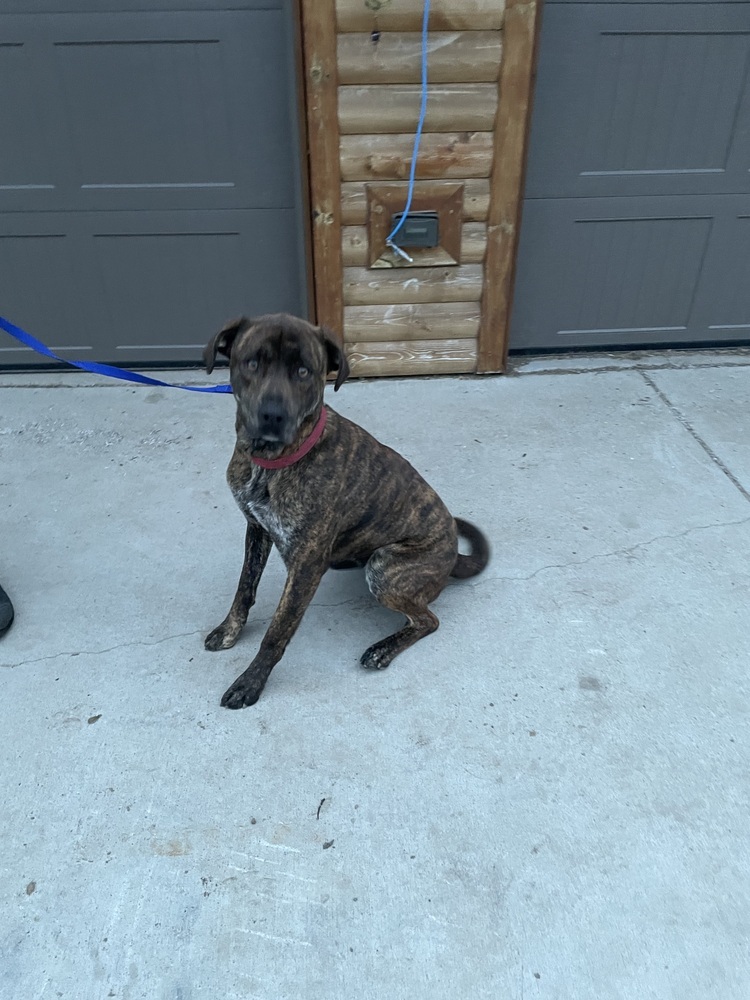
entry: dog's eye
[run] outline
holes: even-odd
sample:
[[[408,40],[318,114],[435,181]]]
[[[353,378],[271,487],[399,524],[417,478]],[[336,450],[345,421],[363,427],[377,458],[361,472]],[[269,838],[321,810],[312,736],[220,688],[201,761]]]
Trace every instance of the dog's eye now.
[[[258,367],[258,363],[257,359],[251,359],[247,361],[246,366],[250,371],[257,371]]]
[[[309,374],[308,368],[304,366],[300,366],[297,371],[298,377],[305,379]]]

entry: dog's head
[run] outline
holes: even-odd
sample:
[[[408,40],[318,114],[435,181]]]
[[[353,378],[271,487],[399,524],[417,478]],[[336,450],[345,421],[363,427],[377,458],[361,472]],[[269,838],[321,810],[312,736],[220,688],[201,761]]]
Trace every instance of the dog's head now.
[[[331,331],[287,314],[272,314],[253,319],[241,318],[228,324],[213,337],[204,350],[204,363],[209,373],[213,370],[218,353],[230,359],[230,379],[238,410],[238,428],[255,450],[278,451],[295,441],[305,420],[318,414],[323,402],[323,393],[328,372],[338,370],[334,387],[337,391],[350,372],[341,344]]]

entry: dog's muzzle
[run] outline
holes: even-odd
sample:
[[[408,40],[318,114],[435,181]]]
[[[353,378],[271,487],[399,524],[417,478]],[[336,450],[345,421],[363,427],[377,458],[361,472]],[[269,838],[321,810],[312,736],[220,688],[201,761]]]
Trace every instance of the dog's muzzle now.
[[[270,441],[288,443],[288,433],[290,425],[288,414],[282,404],[273,400],[266,400],[259,405],[257,413],[257,437]]]
[[[241,401],[239,407],[239,415],[247,435],[251,440],[270,444],[287,445],[293,441],[296,433],[295,421],[281,400],[272,397],[258,401],[254,399]]]

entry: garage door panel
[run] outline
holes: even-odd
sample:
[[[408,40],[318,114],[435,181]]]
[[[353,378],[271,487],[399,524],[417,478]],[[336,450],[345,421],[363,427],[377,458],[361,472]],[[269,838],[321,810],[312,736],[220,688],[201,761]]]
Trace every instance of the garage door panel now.
[[[750,109],[747,68],[750,55],[750,25],[746,7],[732,4],[555,4],[546,9],[543,22],[526,194],[528,198],[606,196],[670,193],[738,192],[746,189],[750,154]]]
[[[707,329],[706,340],[750,339],[750,198],[746,198],[739,211],[731,212],[715,220],[715,231],[703,270],[702,281],[697,291],[694,312],[694,321],[697,327]]]
[[[8,207],[23,207],[24,203],[50,208],[54,205],[58,180],[56,167],[49,161],[55,127],[55,110],[47,99],[47,88],[43,85],[39,70],[40,48],[24,40],[22,33],[0,33],[0,149],[0,203]]]
[[[298,311],[300,306],[295,269],[282,263],[296,260],[293,212],[288,212],[287,226],[279,226],[279,212],[257,212],[245,213],[200,213],[206,218],[181,219],[159,218],[151,231],[144,227],[145,213],[131,224],[129,233],[117,218],[107,233],[99,225],[93,237],[99,277],[105,292],[96,298],[112,303],[107,341],[113,345],[109,355],[114,362],[127,364],[168,359],[196,362],[211,334],[233,316],[285,310]]]
[[[650,34],[613,32],[601,36],[593,84],[599,99],[580,154],[587,167],[583,177],[631,175],[635,173],[713,173],[725,170],[731,144],[736,102],[721,99],[727,94],[740,95],[744,82],[747,47],[746,35],[685,34],[660,32]]]
[[[291,0],[165,0],[156,5],[128,0],[22,0],[0,13],[0,313],[67,357],[93,359],[128,366],[199,361],[206,339],[227,319],[238,314],[285,310],[305,314],[305,245],[302,218]],[[48,363],[0,334],[0,364],[31,366]]]
[[[676,343],[747,338],[747,331],[735,326],[750,319],[750,295],[746,276],[750,250],[750,225],[744,229],[745,246],[728,231],[746,199],[741,196],[628,199],[554,199],[527,202],[520,245],[513,325],[513,348],[563,350],[571,348]],[[737,252],[735,270],[726,270],[726,248],[731,237]],[[716,294],[725,288],[728,302],[721,305]],[[723,285],[717,278],[724,266]]]
[[[72,134],[82,190],[108,190],[110,199],[123,187],[164,187],[234,186],[234,172],[227,169],[226,156],[229,145],[229,123],[222,98],[221,53],[218,39],[172,40],[151,38],[123,41],[108,39],[86,42],[55,42],[54,51],[57,72],[62,85],[67,115],[67,127]]]
[[[750,337],[748,202],[750,190],[750,3],[569,3],[553,1],[546,4],[539,57],[510,342],[515,349],[561,350],[571,348],[742,341]]]
[[[0,155],[0,190],[23,183],[38,187],[50,181],[50,171],[45,163],[43,138],[35,124],[35,106],[34,83],[35,75],[28,49],[20,42],[0,41],[0,94],[8,94],[17,90],[17,102],[0,101],[0,134],[2,138],[2,151]]]
[[[147,208],[289,207],[295,203],[295,149],[292,129],[278,126],[290,120],[292,82],[285,59],[287,26],[281,10],[236,11],[0,17],[0,38],[11,37],[14,44],[0,48],[0,78],[9,97],[0,113],[7,120],[13,143],[0,157],[0,210],[77,210]]]
[[[75,348],[61,352],[66,357],[81,357],[127,365],[182,361],[196,363],[210,335],[232,316],[271,311],[303,312],[299,279],[296,211],[290,209],[210,212],[143,212],[27,214],[13,213],[0,216],[0,298],[3,314],[47,343]],[[35,359],[6,340],[1,346],[0,365],[28,364]]]
[[[0,300],[3,315],[41,338],[64,357],[91,357],[90,335],[81,332],[81,326],[90,331],[93,325],[94,316],[90,299],[81,293],[86,284],[87,262],[84,258],[86,247],[81,228],[67,216],[19,215],[0,216]],[[0,341],[0,365],[35,363],[39,358],[29,349],[23,349],[4,335]]]
[[[43,13],[65,13],[73,9],[77,12],[88,13],[97,13],[130,11],[138,12],[143,10],[146,0],[3,0],[3,11],[7,13],[32,14]],[[226,0],[158,0],[158,9],[162,11],[171,11],[216,10],[226,7]],[[254,9],[279,9],[283,4],[278,0],[232,0],[232,8],[237,10]]]

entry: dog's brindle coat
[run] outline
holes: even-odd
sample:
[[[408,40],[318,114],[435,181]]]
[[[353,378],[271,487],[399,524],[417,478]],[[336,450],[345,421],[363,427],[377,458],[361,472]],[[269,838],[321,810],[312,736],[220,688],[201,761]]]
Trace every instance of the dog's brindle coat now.
[[[213,337],[203,353],[208,372],[212,372],[217,352],[230,358],[230,379],[237,405],[237,443],[226,474],[231,490],[247,521],[244,562],[236,595],[226,619],[205,638],[206,649],[217,650],[233,647],[245,624],[273,542],[277,547],[289,572],[282,596],[255,658],[224,694],[221,704],[232,709],[256,703],[271,671],[283,654],[327,569],[364,565],[370,591],[383,605],[406,616],[407,624],[396,633],[369,647],[360,660],[365,667],[383,669],[403,650],[438,628],[438,619],[427,607],[444,589],[449,577],[470,577],[482,571],[490,555],[485,537],[471,525],[453,518],[436,493],[401,455],[375,440],[365,430],[328,408],[324,434],[307,455],[288,467],[267,470],[254,463],[253,458],[274,459],[295,453],[320,419],[327,373],[337,370],[336,391],[349,374],[346,358],[333,333],[285,314],[233,321]],[[458,533],[471,542],[471,555],[458,555]]]

